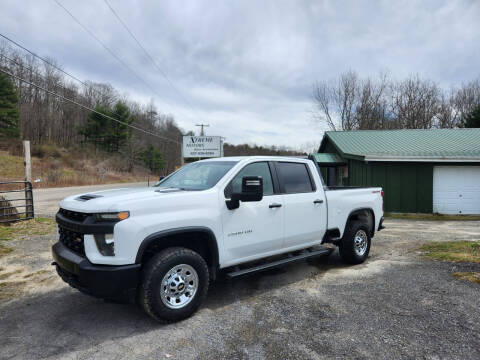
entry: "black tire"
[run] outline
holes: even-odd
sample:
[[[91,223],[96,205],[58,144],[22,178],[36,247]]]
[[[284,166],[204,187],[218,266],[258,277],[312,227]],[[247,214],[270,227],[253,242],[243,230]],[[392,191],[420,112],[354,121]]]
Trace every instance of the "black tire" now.
[[[368,226],[365,222],[359,221],[351,221],[346,228],[339,247],[339,251],[342,258],[346,263],[353,264],[359,264],[364,262],[367,258],[369,254],[371,243],[370,231]],[[362,236],[366,237],[366,248],[363,252],[358,249],[355,244],[355,239],[356,235]]]
[[[142,275],[142,282],[140,287],[139,296],[140,303],[146,312],[157,321],[164,323],[175,322],[189,317],[197,310],[205,298],[208,290],[209,282],[209,273],[207,265],[204,259],[197,253],[191,250],[179,247],[165,249],[157,254],[149,260],[144,269]],[[198,277],[198,285],[196,291],[189,302],[182,307],[173,309],[167,306],[162,299],[161,291],[167,287],[162,285],[162,281],[169,271],[180,264],[185,264],[190,266],[195,270]]]

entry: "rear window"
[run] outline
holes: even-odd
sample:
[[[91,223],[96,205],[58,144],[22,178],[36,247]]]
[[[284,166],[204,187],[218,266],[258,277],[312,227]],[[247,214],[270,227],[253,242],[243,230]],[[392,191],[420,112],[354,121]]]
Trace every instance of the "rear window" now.
[[[280,181],[283,185],[283,189],[285,193],[295,193],[310,192],[314,191],[306,164],[301,163],[285,162],[278,162],[276,165],[279,178]]]

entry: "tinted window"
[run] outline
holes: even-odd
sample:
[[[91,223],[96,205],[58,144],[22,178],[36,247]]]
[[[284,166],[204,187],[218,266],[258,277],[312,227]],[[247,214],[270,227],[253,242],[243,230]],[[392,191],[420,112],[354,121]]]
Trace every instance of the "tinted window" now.
[[[300,163],[280,162],[277,165],[278,175],[280,179],[283,184],[285,193],[291,193],[312,192],[313,189],[308,171],[305,164]]]
[[[273,188],[273,184],[269,166],[267,162],[256,162],[258,163],[253,163],[246,166],[238,173],[227,187],[225,191],[225,195],[228,199],[232,192],[241,192],[242,188],[242,178],[245,176],[261,176],[263,179],[263,195],[271,195],[274,193]]]
[[[176,172],[156,184],[155,186],[161,188],[178,188],[184,190],[203,190],[208,189],[216,185],[216,183],[237,163],[233,161],[211,161],[209,162],[196,162],[186,165]]]

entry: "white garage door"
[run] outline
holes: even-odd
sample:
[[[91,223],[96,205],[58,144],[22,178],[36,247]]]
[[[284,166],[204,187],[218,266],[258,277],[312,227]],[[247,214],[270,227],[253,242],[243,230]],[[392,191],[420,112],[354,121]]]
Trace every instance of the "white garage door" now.
[[[433,187],[433,210],[435,213],[448,214],[480,214],[480,166],[434,166]]]

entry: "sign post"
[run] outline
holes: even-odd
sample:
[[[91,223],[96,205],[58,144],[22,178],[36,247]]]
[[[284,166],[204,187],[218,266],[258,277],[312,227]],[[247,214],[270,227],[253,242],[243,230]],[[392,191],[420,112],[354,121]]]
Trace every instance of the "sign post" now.
[[[223,142],[221,136],[183,136],[183,140],[182,155],[183,158],[206,158],[221,157],[223,154]]]

